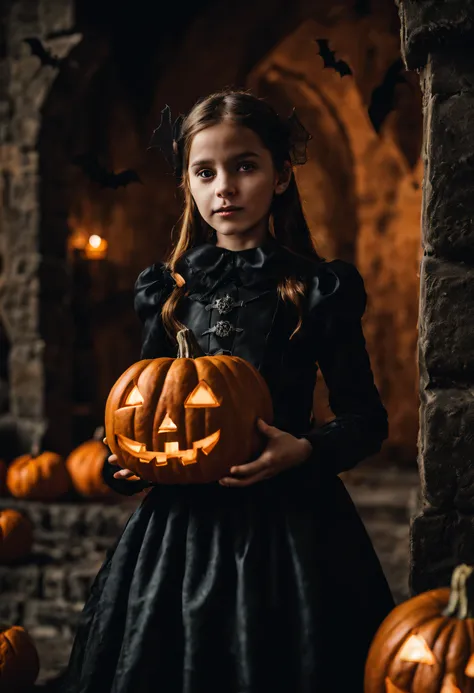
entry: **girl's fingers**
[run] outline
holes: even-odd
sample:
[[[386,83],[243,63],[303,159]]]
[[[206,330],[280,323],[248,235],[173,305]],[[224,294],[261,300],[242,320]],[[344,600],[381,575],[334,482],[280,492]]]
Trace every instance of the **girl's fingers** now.
[[[111,454],[108,458],[108,462],[113,465],[118,465],[118,456],[114,454]]]
[[[128,478],[132,476],[136,476],[134,472],[128,469],[122,469],[114,473],[114,478]]]
[[[266,469],[259,473],[252,476],[246,478],[238,479],[231,477],[225,477],[219,481],[219,485],[220,484],[227,487],[245,487],[261,481],[270,477]]]
[[[248,477],[267,470],[272,466],[272,455],[264,451],[261,456],[252,462],[242,465],[233,467],[229,470],[231,474],[240,477]]]

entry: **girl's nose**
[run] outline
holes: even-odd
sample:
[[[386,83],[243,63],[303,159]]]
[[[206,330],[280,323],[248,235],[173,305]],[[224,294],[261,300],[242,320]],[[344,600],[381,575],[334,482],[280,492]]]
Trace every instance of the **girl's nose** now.
[[[219,198],[223,198],[231,196],[235,194],[235,184],[233,180],[230,176],[220,176],[216,183],[216,194]]]

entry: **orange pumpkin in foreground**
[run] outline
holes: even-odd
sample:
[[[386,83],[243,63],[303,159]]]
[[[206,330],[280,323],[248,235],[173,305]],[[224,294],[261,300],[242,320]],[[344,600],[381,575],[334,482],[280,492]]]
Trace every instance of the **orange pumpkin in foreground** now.
[[[30,520],[18,511],[11,509],[0,510],[0,563],[6,564],[13,562],[30,554],[33,541],[33,525]]]
[[[259,416],[271,424],[273,417],[271,396],[263,378],[252,365],[240,358],[228,356],[204,356],[191,330],[183,330],[177,334],[179,353],[177,358],[163,358],[143,360],[131,366],[112,387],[107,401],[105,416],[107,445],[118,457],[121,466],[149,481],[170,484],[204,483],[216,481],[228,473],[231,466],[244,463],[258,455],[263,448],[264,438],[259,434],[256,423]]]
[[[469,579],[474,568],[462,564],[453,571],[451,588],[434,589],[410,599],[396,607],[382,623],[371,645],[365,668],[365,693],[474,693],[474,601],[468,593]]]
[[[7,472],[7,487],[13,497],[47,501],[57,499],[64,495],[71,487],[71,481],[62,457],[54,452],[44,452],[38,455],[32,454],[22,455],[13,461]]]
[[[111,497],[116,495],[108,485],[103,480],[102,472],[105,460],[109,453],[107,448],[102,441],[104,433],[103,426],[96,430],[92,439],[81,444],[76,449],[72,451],[66,460],[66,468],[69,473],[74,487],[81,495],[90,498],[98,498]]]
[[[40,668],[39,656],[33,641],[24,628],[17,626],[4,625],[0,624],[0,690],[6,693],[14,693],[28,690],[36,681]]]

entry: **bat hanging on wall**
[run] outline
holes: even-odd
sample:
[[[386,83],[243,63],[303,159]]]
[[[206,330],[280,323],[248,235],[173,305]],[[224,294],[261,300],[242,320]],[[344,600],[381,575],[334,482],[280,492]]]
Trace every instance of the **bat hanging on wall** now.
[[[333,68],[342,77],[346,75],[353,75],[352,70],[346,62],[342,60],[336,60],[335,52],[330,50],[329,45],[329,41],[326,39],[317,39],[315,40],[319,47],[319,54],[322,58],[324,63],[324,68]]]
[[[376,132],[379,133],[389,113],[394,109],[395,103],[395,96],[396,86],[401,83],[408,83],[403,74],[405,67],[402,59],[400,58],[392,64],[387,71],[381,84],[373,90],[368,110],[369,117]]]
[[[121,187],[125,187],[134,182],[142,183],[137,173],[130,169],[124,170],[118,173],[112,171],[101,165],[96,155],[90,154],[82,154],[74,157],[72,163],[80,168],[87,178],[93,182],[98,184],[103,188],[110,188],[115,190]]]
[[[57,68],[61,65],[62,59],[56,56],[53,56],[51,52],[45,48],[43,44],[40,39],[33,37],[29,38],[25,38],[24,41],[30,47],[32,55],[36,56],[40,59],[41,65],[46,66],[51,66]]]

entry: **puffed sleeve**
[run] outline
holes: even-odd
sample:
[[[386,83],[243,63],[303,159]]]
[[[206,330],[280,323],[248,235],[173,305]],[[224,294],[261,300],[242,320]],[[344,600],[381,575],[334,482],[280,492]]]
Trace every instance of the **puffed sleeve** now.
[[[173,280],[165,265],[160,263],[152,265],[139,274],[135,284],[135,298],[134,303],[135,311],[143,326],[142,346],[140,359],[156,358],[173,355],[172,348],[163,326],[161,318],[161,308],[175,285]],[[103,478],[106,484],[120,494],[131,496],[152,485],[148,482],[114,478],[113,474],[118,470],[117,465],[110,465],[106,459],[102,472]]]
[[[161,317],[161,310],[163,305],[175,286],[175,283],[170,273],[162,262],[151,266],[140,273],[135,284],[135,296],[134,303],[135,311],[143,326],[141,359],[175,355],[163,325]]]
[[[338,260],[327,264],[337,278],[337,287],[331,296],[319,307],[315,325],[315,340],[317,344],[317,360],[329,392],[329,405],[335,416],[334,420],[303,435],[312,445],[314,452],[310,459],[337,474],[352,468],[363,459],[378,452],[388,435],[388,425],[387,414],[375,385],[361,323],[366,306],[366,293],[362,277],[353,265]]]

